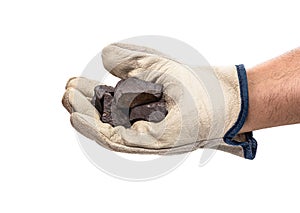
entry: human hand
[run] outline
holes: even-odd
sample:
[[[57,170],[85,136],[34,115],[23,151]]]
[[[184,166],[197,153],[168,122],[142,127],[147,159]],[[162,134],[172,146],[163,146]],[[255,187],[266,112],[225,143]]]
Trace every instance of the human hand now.
[[[104,67],[112,74],[123,79],[130,77],[134,77],[144,80],[162,84],[164,87],[163,92],[167,107],[168,113],[164,120],[158,123],[143,121],[135,122],[129,129],[122,126],[111,127],[111,125],[101,122],[99,113],[90,102],[93,95],[94,89],[98,82],[81,77],[70,79],[66,87],[66,91],[63,98],[63,104],[71,114],[71,123],[76,130],[105,147],[112,150],[131,153],[174,154],[188,152],[200,148],[211,148],[218,149],[250,159],[255,158],[256,142],[250,133],[237,134],[244,122],[247,115],[247,83],[245,71],[242,66],[234,66],[218,68],[201,67],[196,70],[169,57],[155,50],[138,46],[118,43],[110,45],[103,50],[102,57]],[[213,110],[210,101],[212,95],[203,84],[203,79],[199,79],[199,73],[209,76],[214,76],[223,93],[224,108],[217,110]]]

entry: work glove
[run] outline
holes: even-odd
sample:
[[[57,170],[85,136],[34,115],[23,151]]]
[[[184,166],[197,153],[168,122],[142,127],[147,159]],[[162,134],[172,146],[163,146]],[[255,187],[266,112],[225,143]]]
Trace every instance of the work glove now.
[[[143,80],[163,84],[163,97],[166,102],[168,113],[162,121],[157,123],[145,121],[137,121],[129,129],[122,126],[113,126],[100,120],[100,114],[90,102],[94,94],[94,87],[102,83],[82,77],[72,78],[68,81],[62,101],[64,106],[71,115],[71,124],[77,131],[106,148],[114,151],[130,153],[151,154],[159,154],[164,155],[185,153],[201,148],[217,149],[249,159],[254,159],[256,152],[257,144],[251,132],[238,134],[247,117],[248,109],[248,90],[246,72],[243,65],[220,67],[211,67],[207,66],[191,67],[155,50],[145,47],[121,43],[115,43],[104,48],[102,52],[102,59],[105,69],[112,74],[122,79],[133,77]]]

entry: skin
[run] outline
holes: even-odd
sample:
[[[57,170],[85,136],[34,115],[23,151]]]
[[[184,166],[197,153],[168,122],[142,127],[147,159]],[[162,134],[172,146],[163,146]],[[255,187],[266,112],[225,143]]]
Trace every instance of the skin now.
[[[258,65],[252,68],[247,70],[249,93],[249,109],[248,116],[245,123],[240,132],[247,132],[260,129],[285,125],[300,123],[300,47],[280,56]]]

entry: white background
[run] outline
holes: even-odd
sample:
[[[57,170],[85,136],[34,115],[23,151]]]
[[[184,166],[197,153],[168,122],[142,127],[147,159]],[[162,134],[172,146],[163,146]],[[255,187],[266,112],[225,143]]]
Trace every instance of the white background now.
[[[243,63],[249,67],[299,46],[300,31],[299,24],[300,17],[298,1],[217,1],[154,1],[21,1],[0,1],[0,67],[1,73],[0,84],[1,94],[0,201],[0,212],[99,212],[103,211],[124,212],[214,212],[255,212],[270,211],[300,212],[299,202],[300,178],[299,168],[300,154],[299,125],[288,126],[258,131],[254,133],[259,144],[256,160],[250,161],[222,152],[217,152],[213,159],[204,167],[198,166],[202,150],[195,151],[177,170],[162,178],[146,182],[128,182],[113,178],[96,169],[86,158],[79,147],[66,110],[61,106],[61,99],[67,79],[80,74],[88,62],[107,44],[134,36],[152,34],[174,37],[186,42],[201,52],[212,65],[223,65]]]

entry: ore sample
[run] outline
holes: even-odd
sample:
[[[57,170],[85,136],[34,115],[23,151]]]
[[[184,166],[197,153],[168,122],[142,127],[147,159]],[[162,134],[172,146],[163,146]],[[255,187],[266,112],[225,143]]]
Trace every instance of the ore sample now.
[[[117,108],[113,101],[111,108],[111,114],[112,122],[110,124],[113,126],[123,126],[127,128],[129,128],[131,125],[129,118],[129,111],[130,109],[121,108]]]
[[[162,96],[163,85],[157,84],[145,81],[135,78],[127,78],[129,79],[122,80],[118,82],[115,88],[111,87],[112,86],[100,85],[96,86],[94,90],[94,95],[91,102],[96,108],[99,112],[101,121],[105,123],[108,123],[113,126],[123,126],[128,129],[133,123],[137,121],[142,120],[153,122],[159,122],[164,119],[167,113],[166,104]]]
[[[113,126],[122,126],[127,127],[127,128],[131,126],[131,124],[129,120],[129,109],[123,109],[117,108],[113,100],[113,96],[109,93],[105,92],[102,97],[103,101],[102,99],[103,106],[102,108],[103,110],[100,118],[102,122],[111,124]]]
[[[103,96],[103,110],[101,118],[102,122],[107,123],[112,123],[111,110],[111,108],[113,100],[113,96],[109,93],[104,93]]]
[[[167,113],[165,101],[164,100],[160,100],[160,101],[137,106],[131,109],[130,116],[130,122],[133,123],[136,121],[141,120],[143,120],[153,122],[158,122],[162,121],[165,117]]]
[[[103,95],[106,93],[108,93],[112,95],[113,97],[114,89],[114,88],[110,86],[102,85],[97,85],[94,89],[94,95],[91,102],[96,108],[100,113],[103,113]]]
[[[127,79],[122,81],[118,83],[115,89],[114,93],[114,97],[117,107],[122,108],[126,108],[133,107],[144,104],[157,101],[161,98],[162,94],[162,90],[163,88],[161,84],[157,84],[145,81],[135,78],[129,78]]]

